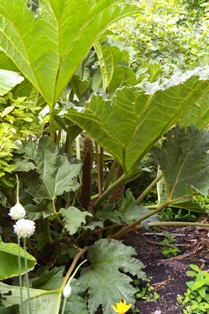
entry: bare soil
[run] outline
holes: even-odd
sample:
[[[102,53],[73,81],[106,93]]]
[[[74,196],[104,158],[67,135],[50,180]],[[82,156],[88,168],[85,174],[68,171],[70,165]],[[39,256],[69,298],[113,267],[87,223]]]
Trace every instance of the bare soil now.
[[[209,230],[205,228],[191,227],[186,227],[176,228],[170,227],[161,229],[155,232],[151,230],[140,229],[123,237],[123,243],[130,246],[134,247],[137,253],[137,258],[143,262],[145,266],[144,270],[148,278],[152,277],[150,284],[158,294],[159,298],[151,302],[140,299],[136,301],[135,308],[138,309],[140,314],[183,314],[183,310],[177,301],[177,295],[183,295],[187,288],[186,282],[192,280],[192,278],[187,276],[186,271],[190,269],[189,264],[195,264],[208,270],[209,262],[209,239],[208,234]],[[177,256],[170,258],[165,258],[162,253],[162,246],[161,242],[164,238],[164,232],[168,232],[171,235],[176,236],[176,240],[175,245],[177,245],[181,252]],[[147,282],[141,281],[141,287],[146,287]],[[129,313],[134,313],[131,309]]]

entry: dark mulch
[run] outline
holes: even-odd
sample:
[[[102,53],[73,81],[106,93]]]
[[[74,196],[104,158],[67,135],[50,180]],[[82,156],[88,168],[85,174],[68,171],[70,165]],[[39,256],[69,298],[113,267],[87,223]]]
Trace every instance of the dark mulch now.
[[[183,295],[187,288],[186,282],[193,278],[186,276],[186,271],[190,268],[189,264],[195,264],[201,267],[204,262],[204,268],[208,270],[209,262],[209,254],[208,250],[209,244],[208,231],[209,230],[191,227],[173,228],[159,229],[156,233],[151,230],[140,229],[123,237],[123,243],[134,247],[137,253],[137,258],[143,262],[145,266],[144,270],[147,276],[148,277],[152,276],[151,284],[159,295],[159,299],[149,302],[146,300],[137,300],[135,307],[140,310],[139,314],[182,314],[183,310],[177,302],[177,295]],[[163,234],[165,231],[172,235],[176,235],[176,243],[181,251],[176,257],[165,259],[162,253],[162,247],[159,243],[163,240],[163,236],[159,235],[159,233]],[[146,282],[141,282],[142,287],[146,287]]]

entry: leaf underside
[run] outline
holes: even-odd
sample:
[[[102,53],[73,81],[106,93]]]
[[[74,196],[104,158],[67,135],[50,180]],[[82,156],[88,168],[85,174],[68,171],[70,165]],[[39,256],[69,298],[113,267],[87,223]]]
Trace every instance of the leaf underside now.
[[[75,110],[74,108],[70,108],[66,117],[83,129],[99,143],[102,147],[113,155],[123,167],[126,175],[130,175],[136,171],[139,162],[159,138],[185,114],[203,95],[208,93],[209,85],[209,81],[205,80],[200,80],[198,76],[192,76],[188,78],[186,75],[186,80],[177,85],[177,81],[173,83],[172,79],[167,86],[156,86],[161,89],[156,91],[150,95],[146,92],[141,91],[136,87],[126,87],[117,90],[113,99],[105,100],[100,95],[95,95],[86,103],[84,111],[80,112]]]
[[[164,175],[167,189],[167,196],[169,200],[173,200],[185,197],[190,197],[191,195],[200,193],[206,196],[208,193],[209,183],[209,156],[208,152],[209,144],[209,135],[207,130],[198,130],[196,126],[192,125],[185,130],[185,128],[175,127],[166,134],[166,139],[163,143],[161,149],[154,147],[152,151]]]
[[[139,8],[124,1],[107,0],[105,1],[93,0],[89,1],[83,0],[65,0],[60,1],[54,0],[39,0],[39,7],[34,14],[29,8],[26,0],[2,0],[0,6],[0,45],[2,49],[22,73],[42,95],[51,107],[55,102],[86,55],[102,33],[114,22],[128,15],[139,13]]]

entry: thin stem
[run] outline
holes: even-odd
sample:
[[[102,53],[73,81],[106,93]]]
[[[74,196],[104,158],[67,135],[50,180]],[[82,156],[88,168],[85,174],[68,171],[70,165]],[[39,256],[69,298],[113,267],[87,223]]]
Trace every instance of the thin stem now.
[[[100,196],[102,197],[99,197],[95,204],[94,208],[96,209],[94,210],[98,209],[99,206],[110,193],[122,183],[126,181],[126,176],[124,173],[123,175],[109,186],[105,192],[104,190],[104,193]]]
[[[75,267],[77,262],[82,255],[88,250],[88,247],[85,247],[79,251],[76,255],[66,275],[65,276],[65,277],[61,285],[60,290],[62,291],[64,288],[72,272]]]
[[[64,298],[63,305],[62,306],[62,310],[61,314],[64,314],[66,303],[67,298]]]
[[[143,199],[150,191],[163,176],[163,173],[162,173],[156,177],[151,183],[144,191],[136,200],[135,203],[138,205]]]
[[[108,186],[109,186],[112,179],[114,175],[117,164],[117,159],[114,159],[110,168],[110,172],[109,170],[107,178],[104,188],[104,191],[107,190]]]
[[[184,221],[186,222],[150,222],[147,224],[151,227],[158,226],[188,226],[201,227],[208,228],[209,226],[209,224],[207,224],[199,222],[200,223],[196,222],[188,222]]]
[[[29,313],[32,314],[31,304],[30,299],[30,293],[29,284],[28,269],[27,256],[26,251],[27,253],[26,248],[26,238],[23,239],[24,248],[24,252],[25,266],[25,270],[26,274],[25,272],[26,280],[27,295],[28,297],[28,305]]]
[[[52,146],[56,145],[55,144],[55,134],[54,119],[54,115],[53,108],[49,106],[49,120],[50,136]]]
[[[87,260],[86,258],[85,260],[80,263],[77,267],[72,275],[69,279],[67,285],[71,286],[70,285],[71,280],[74,278],[74,277],[78,270]],[[65,296],[62,309],[62,313],[60,314],[64,314],[64,312],[66,304],[66,299],[67,299]]]
[[[100,163],[99,169],[100,175],[100,179],[99,186],[100,184],[101,193],[102,195],[103,185],[103,171],[104,161],[103,159],[104,155],[104,151],[103,147],[100,146],[100,152],[99,165]]]
[[[21,262],[20,251],[20,238],[18,235],[17,239],[18,237],[18,264],[19,274],[19,278],[20,294],[20,298],[21,310],[21,314],[24,314],[23,300],[22,287],[22,274],[21,276],[22,272]]]
[[[16,176],[16,180],[17,184],[16,191],[16,203],[19,204],[19,180],[17,174]]]

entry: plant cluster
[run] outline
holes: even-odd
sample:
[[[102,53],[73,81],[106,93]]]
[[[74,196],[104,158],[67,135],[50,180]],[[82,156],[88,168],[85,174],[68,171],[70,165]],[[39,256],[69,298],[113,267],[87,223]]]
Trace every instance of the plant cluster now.
[[[173,243],[176,241],[176,237],[174,236],[172,236],[165,232],[164,235],[165,237],[160,243],[165,245],[162,250],[162,254],[167,258],[172,257],[177,255],[180,251]]]
[[[198,213],[188,210],[168,207],[169,208],[166,208],[159,213],[160,219],[163,221],[197,221],[198,219]],[[205,208],[207,208],[205,203],[204,200],[205,198],[201,196],[200,199],[198,196],[194,196],[193,199],[193,201],[202,200],[202,203],[200,203],[200,201],[196,202]]]
[[[12,95],[11,91],[4,96],[0,97],[0,113],[1,121],[0,130],[1,134],[0,145],[0,174],[1,190],[6,191],[6,187],[12,186],[11,182],[7,178],[6,174],[11,173],[16,169],[15,165],[10,163],[13,156],[13,152],[17,147],[17,143],[33,137],[41,133],[41,122],[38,118],[38,114],[42,108],[39,105],[34,103],[34,99],[30,99],[30,94],[29,97],[20,95],[21,86]]]
[[[209,312],[209,303],[208,305],[209,297],[209,273],[196,265],[191,264],[190,267],[192,270],[187,271],[187,275],[188,275],[195,278],[194,279],[186,283],[188,287],[187,291],[185,292],[184,297],[180,296],[178,298],[179,303],[183,305],[183,312],[186,314],[192,314],[196,313],[200,314],[207,313]]]
[[[136,298],[140,300],[144,300],[150,302],[156,301],[159,297],[159,296],[155,290],[154,292],[154,288],[151,284],[152,277],[148,277],[146,283],[146,287],[144,287],[142,288],[140,283],[137,279],[133,281],[133,285],[136,287]]]
[[[132,66],[136,69],[137,73],[146,73],[151,79],[163,74],[167,76],[179,69],[195,68],[197,66],[203,66],[208,63],[208,43],[209,39],[207,31],[209,21],[208,16],[209,7],[206,1],[176,1],[171,0],[167,1],[152,0],[148,1],[140,0],[133,1],[140,6],[141,14],[137,16],[125,18],[112,27],[114,37],[120,40],[123,39],[126,45],[133,48],[135,53],[133,53]],[[148,63],[153,65],[150,71],[146,71]]]

